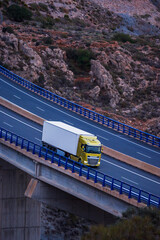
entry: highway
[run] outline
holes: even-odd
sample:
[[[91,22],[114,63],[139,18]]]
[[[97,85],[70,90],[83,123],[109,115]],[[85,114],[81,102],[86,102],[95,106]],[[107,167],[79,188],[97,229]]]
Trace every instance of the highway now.
[[[145,191],[149,192],[158,196],[160,195],[160,182],[159,178],[143,171],[116,160],[112,158],[105,155],[102,155],[101,166],[97,169],[100,171],[112,177],[127,183],[133,186],[144,190]],[[42,128],[43,127],[39,125],[34,122],[27,119],[21,116],[16,113],[1,106],[0,107],[0,116],[1,114],[0,122],[0,126],[3,128],[27,139],[38,144],[41,144]],[[65,119],[63,119],[63,122],[65,122]]]
[[[71,125],[92,133],[98,136],[99,140],[106,146],[118,151],[135,158],[158,167],[160,167],[160,149],[156,148],[134,139],[112,130],[106,127],[94,122],[66,109],[55,104],[37,95],[18,85],[5,77],[1,75],[0,78],[0,95],[6,99],[31,112],[47,120],[62,121]]]

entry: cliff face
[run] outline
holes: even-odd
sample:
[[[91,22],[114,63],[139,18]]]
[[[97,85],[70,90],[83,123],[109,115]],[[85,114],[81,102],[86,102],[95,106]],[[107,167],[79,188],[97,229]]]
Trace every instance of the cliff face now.
[[[0,2],[1,11],[3,11],[4,21],[0,28],[0,63],[21,76],[60,95],[107,115],[146,131],[148,131],[154,134],[159,134],[160,98],[159,99],[160,79],[160,31],[159,27],[160,19],[159,6],[157,0],[155,6],[154,1],[144,0],[137,1],[81,0],[73,1],[69,0],[53,1],[49,0],[41,1],[28,1],[15,1],[20,7],[24,7],[32,13],[32,17],[27,20],[17,21],[8,9],[14,2],[14,1],[6,3]]]

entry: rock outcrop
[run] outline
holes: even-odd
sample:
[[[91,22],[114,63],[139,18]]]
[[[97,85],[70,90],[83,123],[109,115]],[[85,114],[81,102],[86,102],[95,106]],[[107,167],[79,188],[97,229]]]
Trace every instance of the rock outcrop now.
[[[42,1],[38,0],[34,1],[28,0],[26,1],[19,1],[20,5],[28,4],[28,8],[32,11],[33,15],[31,21],[25,21],[21,24],[10,20],[7,15],[4,16],[5,22],[0,27],[0,64],[19,75],[55,93],[78,103],[92,104],[95,108],[100,107],[102,112],[107,110],[107,114],[120,114],[119,118],[125,117],[125,122],[133,120],[134,124],[137,120],[143,122],[140,126],[142,130],[146,129],[144,122],[150,123],[153,118],[152,127],[147,126],[150,132],[158,131],[156,121],[160,113],[159,83],[160,79],[160,56],[159,52],[160,40],[157,34],[159,30],[154,31],[155,27],[159,29],[157,23],[160,14],[157,10],[158,5],[152,4],[154,1],[144,0],[129,1],[127,0],[123,1],[93,0],[78,1],[68,0],[57,1],[49,0]],[[138,27],[142,34],[147,26],[148,36],[135,37],[139,33],[134,31]],[[124,30],[124,28],[128,30],[131,35],[122,35],[116,36],[119,31]],[[8,6],[13,3],[9,0],[5,5],[2,1],[0,11],[4,7]],[[124,8],[122,2],[126,3]]]
[[[105,90],[106,93],[109,99],[110,106],[114,108],[117,104],[119,101],[119,94],[115,87],[112,76],[109,72],[109,71],[106,70],[104,66],[102,66],[99,60],[92,60],[91,63],[91,73],[90,71],[91,77],[91,82],[95,82],[101,89]]]

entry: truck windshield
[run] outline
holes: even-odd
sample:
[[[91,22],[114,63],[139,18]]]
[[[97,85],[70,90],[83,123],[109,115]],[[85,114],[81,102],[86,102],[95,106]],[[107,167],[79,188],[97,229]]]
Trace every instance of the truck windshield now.
[[[86,153],[95,153],[100,154],[101,152],[101,147],[99,146],[90,146],[86,145],[86,149],[85,147]]]

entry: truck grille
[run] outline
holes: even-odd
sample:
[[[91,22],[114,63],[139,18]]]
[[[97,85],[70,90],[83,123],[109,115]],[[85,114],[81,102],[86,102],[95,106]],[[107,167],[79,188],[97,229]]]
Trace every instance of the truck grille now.
[[[88,156],[88,164],[92,166],[94,166],[98,164],[98,162],[99,158],[97,157],[92,157]]]

